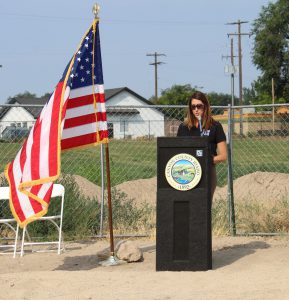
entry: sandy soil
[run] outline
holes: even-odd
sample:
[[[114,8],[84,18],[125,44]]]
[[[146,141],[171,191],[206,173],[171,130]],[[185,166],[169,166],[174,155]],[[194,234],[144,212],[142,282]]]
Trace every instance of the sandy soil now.
[[[213,239],[213,270],[202,272],[155,272],[155,242],[151,239],[140,239],[134,241],[144,251],[144,261],[112,267],[98,266],[97,252],[101,251],[108,247],[108,240],[99,240],[89,243],[66,243],[66,251],[60,255],[53,253],[26,253],[23,258],[18,257],[14,259],[10,256],[4,255],[0,256],[0,299],[275,299],[289,299],[289,237],[277,238],[269,238],[224,237]]]
[[[288,198],[289,188],[289,174],[273,172],[262,172],[259,171],[245,175],[234,180],[234,198],[236,202],[246,200],[252,200],[264,202],[273,202]],[[156,193],[157,189],[156,184],[156,177],[146,179],[141,179],[125,182],[115,186],[118,190],[126,193],[129,199],[133,199],[137,205],[145,202],[155,206],[156,204]],[[92,183],[86,179],[78,175],[74,175],[75,180],[79,187],[81,192],[87,197],[92,198],[96,196],[101,200],[101,188]],[[221,188],[217,187],[214,197],[214,201],[221,199],[227,199],[227,185]]]

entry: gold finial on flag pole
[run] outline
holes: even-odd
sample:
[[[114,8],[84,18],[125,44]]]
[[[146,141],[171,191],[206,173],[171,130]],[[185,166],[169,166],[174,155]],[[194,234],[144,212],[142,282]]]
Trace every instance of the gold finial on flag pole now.
[[[100,7],[96,2],[93,6],[92,11],[94,15],[95,19],[97,19],[98,18],[98,14],[100,10]]]

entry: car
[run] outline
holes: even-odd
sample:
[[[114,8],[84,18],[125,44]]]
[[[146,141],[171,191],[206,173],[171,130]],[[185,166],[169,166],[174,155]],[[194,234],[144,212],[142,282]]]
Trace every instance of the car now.
[[[7,126],[2,133],[2,135],[1,140],[6,141],[12,141],[10,142],[20,141],[27,137],[29,135],[30,129],[21,127]]]

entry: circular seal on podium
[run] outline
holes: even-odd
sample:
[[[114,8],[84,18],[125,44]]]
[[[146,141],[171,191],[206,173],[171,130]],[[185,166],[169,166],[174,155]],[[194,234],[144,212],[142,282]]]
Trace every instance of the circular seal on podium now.
[[[185,153],[181,153],[174,156],[167,162],[165,170],[165,175],[168,182],[173,188],[177,190],[184,191],[191,190],[200,182],[202,174],[202,169],[200,164],[198,160],[193,156],[189,154]]]

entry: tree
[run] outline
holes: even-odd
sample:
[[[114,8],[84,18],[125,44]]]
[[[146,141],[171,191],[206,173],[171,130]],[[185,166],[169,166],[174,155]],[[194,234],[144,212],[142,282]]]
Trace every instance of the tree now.
[[[231,103],[231,95],[229,94],[219,93],[213,92],[211,92],[207,94],[207,96],[211,106],[226,106]],[[236,97],[235,100],[237,99]]]
[[[244,105],[257,104],[261,104],[258,102],[258,98],[256,96],[256,92],[254,88],[254,84],[252,84],[250,89],[245,87],[243,89],[243,101]]]
[[[274,77],[276,102],[284,102],[282,98],[289,99],[289,46],[288,42],[289,36],[289,0],[279,0],[275,3],[269,3],[268,6],[263,6],[259,18],[254,21],[252,31],[255,36],[254,40],[253,57],[253,62],[261,72],[261,75],[253,84],[257,94],[257,98],[262,102],[270,98],[272,87],[271,82]]]
[[[49,100],[49,99],[51,95],[51,93],[46,93],[42,96],[41,97],[37,97],[37,95],[33,93],[28,92],[30,91],[24,91],[26,92],[16,94],[15,96],[11,97],[8,98],[6,102],[9,103],[10,100],[13,99],[42,99]]]
[[[149,100],[156,104],[163,105],[186,105],[186,107],[188,103],[188,99],[192,96],[191,95],[197,90],[189,84],[183,85],[174,85],[170,88],[168,88],[162,91],[160,96],[157,102],[154,102],[154,95]],[[231,95],[221,93],[211,92],[206,94],[211,105],[216,106],[227,106],[231,101]],[[183,119],[187,109],[178,111],[174,110],[174,112],[169,109],[163,109],[162,111],[166,116],[173,117],[177,119]],[[215,114],[222,114],[224,109],[218,109],[213,112]],[[239,98],[235,98],[237,102]]]
[[[8,103],[12,98],[23,99],[33,99],[37,98],[36,95],[36,94],[31,93],[27,91],[23,92],[25,93],[20,93],[12,97],[9,97],[7,100]]]
[[[190,97],[195,90],[195,89],[192,88],[190,84],[187,84],[183,85],[174,85],[170,88],[161,91],[161,95],[154,104],[167,105],[187,105],[189,97]]]
[[[187,105],[188,101],[188,100],[192,94],[197,90],[194,88],[189,84],[184,84],[186,85],[174,85],[170,88],[168,88],[164,90],[162,90],[161,95],[158,100],[155,104],[166,105]],[[208,101],[209,99],[211,105],[218,106],[227,106],[231,101],[231,95],[227,94],[212,92],[208,93],[207,92]],[[154,96],[152,96],[149,100],[153,102]]]

